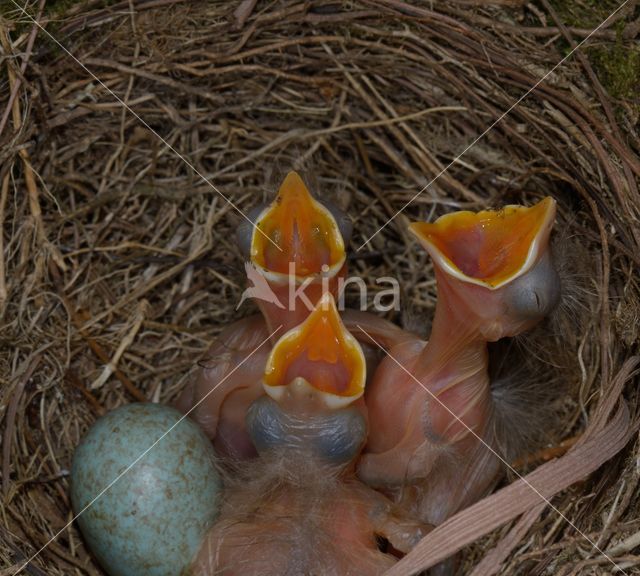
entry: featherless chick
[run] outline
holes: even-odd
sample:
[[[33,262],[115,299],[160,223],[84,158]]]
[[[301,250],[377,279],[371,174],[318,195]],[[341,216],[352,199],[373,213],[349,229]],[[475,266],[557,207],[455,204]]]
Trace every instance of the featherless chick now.
[[[246,410],[253,400],[264,394],[261,379],[272,345],[284,333],[304,320],[325,292],[337,296],[340,278],[346,275],[346,249],[352,233],[351,219],[338,208],[314,199],[298,174],[291,171],[284,180],[274,201],[268,205],[255,207],[249,214],[251,224],[245,222],[238,228],[238,243],[247,261],[245,265],[251,286],[244,292],[256,301],[262,313],[242,319],[225,328],[214,342],[193,378],[177,401],[177,407],[197,421],[214,443],[219,453],[239,460],[256,455],[244,424]],[[391,323],[366,312],[345,311],[344,322],[357,335],[362,335],[357,325],[373,325],[390,345],[412,337]],[[371,372],[381,357],[367,340],[364,347]]]
[[[262,382],[266,395],[253,402],[247,413],[247,428],[259,453],[259,459],[242,464],[244,469],[228,486],[219,520],[208,534],[192,567],[194,576],[233,575],[279,576],[308,574],[369,576],[381,574],[396,561],[397,557],[379,550],[379,536],[388,539],[390,550],[406,552],[427,532],[429,527],[405,517],[387,498],[356,479],[353,466],[367,437],[367,417],[363,399],[366,377],[366,364],[361,347],[341,321],[332,296],[327,293],[304,322],[283,335],[270,352]]]
[[[414,223],[409,228],[433,258],[438,292],[438,299],[429,342],[416,339],[392,347],[376,372],[366,397],[370,420],[368,443],[358,470],[361,479],[392,494],[423,521],[438,524],[457,511],[478,499],[492,487],[499,476],[500,464],[497,453],[487,446],[498,397],[493,397],[489,379],[487,344],[508,336],[515,336],[531,328],[554,309],[560,297],[560,281],[550,255],[549,238],[555,215],[555,200],[548,197],[532,207],[508,206],[499,211],[459,212],[443,216],[434,223]]]

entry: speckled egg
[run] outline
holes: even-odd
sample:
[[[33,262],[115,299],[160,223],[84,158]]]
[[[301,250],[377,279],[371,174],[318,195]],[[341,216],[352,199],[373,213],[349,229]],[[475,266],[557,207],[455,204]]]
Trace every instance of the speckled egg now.
[[[178,576],[190,564],[206,532],[217,516],[222,485],[215,463],[215,454],[209,441],[197,426],[174,409],[163,405],[140,403],[121,407],[101,417],[88,432],[75,452],[71,474],[71,499],[83,536],[100,563],[111,576]],[[129,470],[126,469],[145,453]]]

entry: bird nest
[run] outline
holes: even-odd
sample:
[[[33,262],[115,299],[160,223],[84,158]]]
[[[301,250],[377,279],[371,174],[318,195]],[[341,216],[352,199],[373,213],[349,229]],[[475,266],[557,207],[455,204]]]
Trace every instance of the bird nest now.
[[[544,440],[515,461],[499,491],[433,532],[398,566],[397,574],[415,573],[462,549],[461,574],[602,574],[639,565],[638,392],[633,384],[639,338],[640,166],[636,128],[640,106],[627,92],[640,58],[631,43],[639,28],[636,2],[629,2],[573,52],[603,18],[578,0],[573,12],[549,0],[428,3],[397,0],[190,3],[177,0],[28,4],[26,14],[11,0],[1,1],[0,146],[0,299],[2,303],[0,416],[2,441],[1,574],[102,574],[71,520],[68,473],[74,449],[91,423],[107,410],[132,401],[173,402],[211,341],[229,321],[256,311],[246,302],[236,311],[244,285],[244,270],[234,234],[244,211],[272,197],[283,172],[297,168],[316,192],[334,201],[354,218],[350,271],[364,279],[372,299],[382,276],[394,276],[401,286],[401,311],[389,310],[387,318],[426,334],[436,298],[431,263],[405,232],[407,223],[462,209],[477,210],[552,196],[558,200],[557,248],[564,266],[565,305],[562,320],[544,326],[520,347],[537,373],[558,375],[541,411],[535,385],[530,390],[531,413],[553,415]],[[613,77],[617,57],[622,58],[622,77]]]

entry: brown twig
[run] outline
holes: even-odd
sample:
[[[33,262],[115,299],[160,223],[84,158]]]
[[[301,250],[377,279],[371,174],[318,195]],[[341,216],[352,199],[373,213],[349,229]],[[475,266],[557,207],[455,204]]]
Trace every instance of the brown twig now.
[[[15,428],[15,419],[19,403],[27,384],[40,363],[41,355],[39,354],[26,361],[26,367],[14,387],[10,402],[6,412],[5,427],[3,437],[2,482],[3,495],[6,499],[9,490],[11,457],[11,449],[13,442]]]
[[[91,318],[87,311],[82,309],[76,310],[66,297],[62,283],[62,279],[59,272],[53,263],[49,267],[58,290],[59,295],[65,303],[66,308],[71,317],[73,323],[80,334],[93,352],[104,365],[110,364],[110,357],[98,342],[89,336],[85,329],[85,323]],[[141,402],[146,402],[147,398],[123,372],[118,368],[114,368],[113,373],[131,395],[137,400]]]
[[[38,8],[38,12],[29,35],[18,78],[13,83],[9,99],[0,121],[0,136],[1,136],[7,122],[10,114],[13,109],[13,104],[19,92],[33,48],[38,30],[40,29],[43,10],[46,0],[40,0]],[[7,45],[3,41],[3,46],[7,51]],[[19,126],[15,126],[15,131],[18,131]]]
[[[284,1],[258,3],[240,31],[234,27],[232,11],[239,4],[129,0],[110,5],[93,0],[53,9],[57,20],[46,26],[111,89],[244,212],[271,199],[283,172],[297,166],[318,192],[354,217],[354,238],[365,240],[406,204],[441,167],[448,165],[559,61],[556,24],[531,29],[516,22],[520,12],[480,3],[359,0],[351,3]],[[2,512],[11,541],[21,549],[68,518],[68,480],[64,473],[80,434],[100,413],[132,400],[172,401],[182,391],[190,368],[224,327],[251,309],[234,310],[241,293],[242,256],[234,237],[241,220],[224,207],[215,191],[123,109],[108,92],[40,33],[27,50],[35,29],[21,22],[4,50],[15,83],[4,83],[0,114],[19,114],[20,130],[3,130],[5,145],[0,151],[0,206],[3,294],[0,381],[7,383],[21,361],[44,345],[49,346],[38,371],[37,403],[20,400],[13,425],[10,470],[14,482]],[[373,289],[376,277],[393,276],[400,283],[402,311],[388,311],[388,319],[426,332],[437,297],[430,260],[403,236],[404,219],[433,219],[452,210],[475,210],[555,196],[568,246],[579,246],[581,264],[562,278],[574,303],[564,329],[546,333],[532,355],[537,375],[566,381],[567,385],[545,409],[552,414],[544,443],[555,448],[533,453],[540,458],[566,459],[590,431],[606,426],[622,392],[619,381],[609,379],[637,347],[640,289],[637,278],[640,202],[633,180],[640,176],[636,120],[630,107],[617,111],[618,134],[585,67],[573,56],[563,63],[434,183],[373,239],[371,249],[349,254],[349,266]],[[494,549],[487,562],[507,573],[565,572],[594,561],[573,529],[547,511],[536,518],[534,512],[468,546],[459,571],[470,574],[486,551]],[[636,531],[631,487],[639,446],[627,444],[629,457],[617,459],[615,473],[604,470],[554,497],[553,503],[586,534],[610,548]],[[51,576],[98,574],[73,527],[68,538],[42,553],[42,565]],[[88,387],[134,329],[118,360],[114,383],[89,392]],[[0,417],[4,423],[14,390],[0,386]],[[627,386],[626,402],[637,414],[640,400],[636,387]],[[611,26],[595,35],[599,46],[610,46],[615,34]],[[580,441],[563,456],[557,439],[578,437]],[[16,561],[11,549],[0,546],[0,566]],[[132,317],[143,299],[150,303],[140,324]],[[577,44],[586,31],[566,28]]]
[[[0,310],[4,310],[4,304],[8,296],[5,269],[4,246],[4,235],[0,234]],[[8,197],[10,175],[10,170],[7,170],[7,172],[2,179],[0,186],[0,230],[4,228],[5,214],[5,210]]]

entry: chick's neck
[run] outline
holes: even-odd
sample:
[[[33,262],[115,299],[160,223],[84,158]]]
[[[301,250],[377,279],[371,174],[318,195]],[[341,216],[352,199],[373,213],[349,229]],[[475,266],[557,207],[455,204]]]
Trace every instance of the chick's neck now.
[[[490,397],[487,344],[480,330],[481,322],[478,314],[471,310],[465,298],[452,288],[442,274],[438,274],[438,300],[430,338],[424,349],[417,358],[413,373],[422,385],[418,392],[429,404],[429,419],[436,434],[443,435],[450,441],[467,435],[470,428],[478,428],[484,421],[487,405]]]

